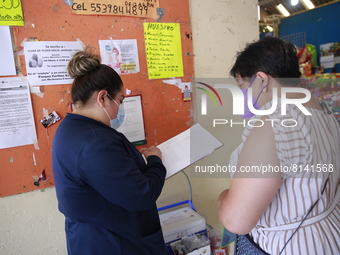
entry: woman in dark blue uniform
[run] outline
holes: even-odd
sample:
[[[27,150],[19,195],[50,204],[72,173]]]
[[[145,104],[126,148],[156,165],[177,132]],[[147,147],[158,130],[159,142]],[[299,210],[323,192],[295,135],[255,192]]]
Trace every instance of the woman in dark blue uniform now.
[[[68,72],[74,80],[71,91],[74,109],[73,113],[68,113],[57,129],[53,142],[52,157],[53,169],[56,191],[59,204],[59,209],[66,217],[65,225],[68,254],[87,255],[163,255],[167,254],[155,202],[160,194],[165,181],[166,169],[162,163],[160,150],[156,147],[145,148],[139,151],[128,141],[124,135],[116,131],[124,117],[124,111],[122,105],[124,97],[122,80],[113,69],[100,63],[100,58],[85,50],[75,53],[68,66]],[[147,164],[143,158],[142,154],[146,157]]]

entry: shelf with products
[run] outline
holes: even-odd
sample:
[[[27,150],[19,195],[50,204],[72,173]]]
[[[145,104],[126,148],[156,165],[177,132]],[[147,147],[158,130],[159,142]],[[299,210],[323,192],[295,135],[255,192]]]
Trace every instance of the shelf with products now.
[[[319,74],[313,75],[309,77],[302,78],[301,87],[309,89],[314,96],[319,100],[326,103],[330,108],[333,112],[339,123],[340,123],[340,73],[328,73],[326,74]]]

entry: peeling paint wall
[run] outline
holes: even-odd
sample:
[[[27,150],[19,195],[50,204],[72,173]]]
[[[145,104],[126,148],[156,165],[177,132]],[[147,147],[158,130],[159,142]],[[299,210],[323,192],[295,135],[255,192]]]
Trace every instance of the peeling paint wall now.
[[[245,43],[259,38],[258,37],[257,0],[213,0],[209,1],[203,0],[191,0],[190,5],[191,19],[195,57],[194,66],[195,77],[206,78],[223,78],[229,76],[229,70],[236,52],[242,48]]]
[[[64,216],[58,212],[56,196],[54,187],[49,189],[36,191],[0,198],[0,205],[1,224],[0,233],[0,254],[7,255],[67,255],[64,225]]]
[[[209,1],[203,0],[191,0],[190,5],[193,40],[193,46],[195,55],[194,68],[195,78],[228,78],[230,69],[235,59],[236,52],[242,49],[246,43],[253,41],[258,39],[258,28],[257,5],[257,0],[213,0]],[[194,195],[194,204],[198,212],[206,217],[208,223],[219,230],[223,230],[218,218],[217,200],[220,193],[229,187],[230,183],[230,178],[202,178],[191,178]],[[237,147],[241,140],[241,135],[244,127],[227,128],[221,125],[221,126],[213,128],[212,123],[207,121],[201,116],[199,106],[199,98],[196,98],[195,116],[197,121],[225,145],[212,154],[199,161],[198,165],[206,166],[219,164],[220,165],[228,165],[231,152]],[[228,107],[223,107],[223,111],[210,113],[208,114],[215,114],[217,119],[221,117],[228,119],[232,118],[232,102],[231,93],[222,95],[223,103],[227,103]]]

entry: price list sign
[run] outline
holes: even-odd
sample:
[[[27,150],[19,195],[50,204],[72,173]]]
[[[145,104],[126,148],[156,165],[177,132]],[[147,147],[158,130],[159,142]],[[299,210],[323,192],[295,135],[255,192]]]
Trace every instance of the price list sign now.
[[[182,77],[184,74],[183,70],[182,49],[180,29],[180,23],[144,23],[144,32],[146,51],[148,71],[148,79],[160,79],[174,77]]]
[[[157,8],[159,8],[159,0],[135,0],[131,1],[121,0],[75,0],[71,7],[73,13],[77,14],[88,15],[114,15],[134,17],[138,17],[151,18],[155,19],[158,17],[157,12]]]

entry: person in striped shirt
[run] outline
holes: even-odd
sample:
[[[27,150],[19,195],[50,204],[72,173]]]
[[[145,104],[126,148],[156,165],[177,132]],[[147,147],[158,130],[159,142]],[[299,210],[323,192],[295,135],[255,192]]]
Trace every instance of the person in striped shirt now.
[[[299,92],[282,93],[282,89],[296,87],[301,77],[295,46],[278,38],[265,38],[246,45],[244,50],[238,53],[230,73],[237,81],[244,94],[251,88],[253,109],[270,112],[266,115],[254,115],[246,109],[243,118],[253,118],[253,125],[245,127],[241,143],[232,154],[230,158],[230,165],[237,167],[229,188],[223,191],[219,197],[219,219],[226,229],[237,234],[235,254],[298,254],[319,255],[340,254],[340,208],[339,199],[340,195],[339,182],[340,158],[340,127],[330,109],[312,96],[304,100],[307,95]]]

